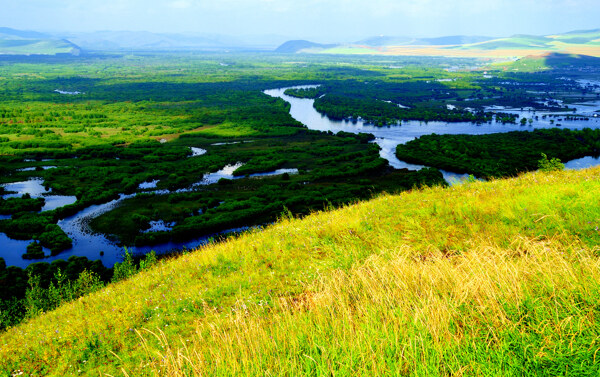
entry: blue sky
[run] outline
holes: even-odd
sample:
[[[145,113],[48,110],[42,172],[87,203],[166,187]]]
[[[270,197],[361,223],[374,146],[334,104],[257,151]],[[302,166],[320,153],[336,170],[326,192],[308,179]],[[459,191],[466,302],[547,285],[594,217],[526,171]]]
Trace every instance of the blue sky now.
[[[379,35],[413,36],[470,35],[505,36],[515,34],[548,34],[580,29],[600,28],[600,0],[228,0],[0,0],[0,26],[43,31],[78,31],[125,30],[163,32],[189,32],[225,34],[235,36],[273,34],[302,38],[312,38],[325,42]]]

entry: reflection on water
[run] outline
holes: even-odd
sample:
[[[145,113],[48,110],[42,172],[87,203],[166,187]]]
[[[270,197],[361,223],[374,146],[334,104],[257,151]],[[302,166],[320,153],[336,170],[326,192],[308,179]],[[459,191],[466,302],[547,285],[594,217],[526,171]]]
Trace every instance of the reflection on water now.
[[[313,130],[337,132],[342,131],[354,133],[369,133],[375,136],[374,142],[381,147],[380,156],[388,161],[393,168],[400,169],[419,170],[425,166],[407,163],[398,159],[395,155],[396,145],[405,143],[421,136],[434,133],[439,134],[463,134],[476,135],[502,133],[513,131],[530,131],[534,129],[553,128],[557,127],[553,122],[557,119],[544,115],[554,114],[549,112],[496,108],[504,112],[518,114],[529,119],[535,118],[531,126],[522,126],[518,124],[504,124],[494,121],[488,123],[478,124],[467,122],[457,122],[453,123],[441,122],[402,121],[400,124],[380,127],[369,124],[361,120],[353,121],[338,121],[332,120],[316,111],[314,107],[314,100],[296,98],[283,94],[287,88],[278,89],[266,90],[265,94],[283,99],[291,104],[290,111],[291,116]],[[576,115],[589,115],[592,119],[584,121],[561,119],[561,128],[566,129],[600,128],[599,119],[593,116],[600,107],[600,100],[583,104],[569,105],[576,108]],[[449,172],[443,172],[445,179],[456,182],[461,175]],[[293,88],[305,88],[316,87],[312,85],[295,87]],[[600,161],[596,160],[596,163],[588,166],[599,165]]]
[[[231,164],[226,166],[222,169],[218,171],[213,173],[209,173],[204,175],[202,180],[194,184],[192,187],[195,187],[203,185],[208,185],[216,183],[222,178],[229,179],[236,179],[233,174],[236,170],[245,164],[239,162],[232,165]]]
[[[27,181],[18,182],[5,184],[1,185],[6,189],[4,190],[11,192],[16,192],[13,194],[4,195],[4,198],[20,197],[25,194],[29,194],[33,197],[40,197],[44,194],[49,192],[43,185],[43,180],[40,178],[35,178]]]
[[[17,169],[16,171],[23,172],[31,171],[35,171],[39,168],[43,170],[47,170],[57,168],[57,166],[40,166],[36,167],[29,167]]]
[[[101,234],[93,233],[89,226],[91,220],[117,207],[122,201],[135,196],[136,194],[120,195],[119,199],[107,203],[90,206],[74,215],[59,221],[58,224],[73,241],[72,247],[56,256],[41,260],[47,262],[60,259],[67,259],[71,256],[84,256],[92,260],[101,260],[105,266],[111,267],[122,258],[125,249]],[[33,179],[29,181],[6,185],[6,189],[19,193],[11,196],[20,196],[26,192],[33,196],[43,196],[56,208],[75,201],[75,197],[61,196],[44,196],[49,192],[43,187],[41,179]],[[23,267],[40,260],[33,261],[23,260],[20,256],[26,252],[26,247],[32,241],[19,241],[11,240],[4,234],[0,232],[0,257],[4,258],[8,265]],[[147,253],[153,250],[159,253],[185,248],[191,249],[206,243],[211,236],[198,237],[200,238],[179,242],[172,242],[156,245],[131,248],[133,253]],[[175,193],[191,192],[198,187],[217,183],[221,178],[232,179],[238,179],[247,178],[243,176],[233,176],[234,172],[244,164],[237,163],[232,165],[228,165],[216,172],[205,174],[202,180],[188,188],[176,190]],[[279,169],[275,171],[252,174],[248,177],[257,178],[285,174],[298,174],[298,169]],[[176,224],[172,223],[166,224],[161,221],[151,222],[151,231],[171,230]],[[157,181],[141,183],[140,188],[150,189],[156,186]],[[156,190],[148,192],[159,195],[170,194],[170,190]],[[235,228],[214,235],[241,231],[248,228]]]
[[[190,157],[194,157],[203,155],[207,153],[207,150],[200,148],[194,147],[190,147],[190,148],[192,152],[192,156]]]
[[[600,157],[597,157],[587,156],[585,157],[569,161],[565,163],[564,164],[566,169],[570,169],[577,170],[600,165]]]
[[[155,180],[148,182],[144,182],[140,184],[139,184],[138,188],[143,190],[148,189],[153,189],[157,188],[157,183],[158,185],[159,180]]]
[[[0,256],[4,259],[7,266],[15,266],[23,268],[36,261],[31,261],[22,259],[21,255],[26,252],[26,248],[32,241],[15,240],[8,238],[5,233],[0,233]],[[44,251],[48,256],[50,253],[50,251],[44,247]],[[48,261],[45,258],[44,261]]]
[[[26,181],[18,182],[1,185],[9,192],[13,192],[13,193],[4,195],[3,199],[19,197],[25,194],[29,194],[33,198],[43,197],[45,200],[45,204],[42,208],[41,212],[53,210],[60,207],[71,204],[76,203],[76,196],[47,195],[52,191],[46,189],[43,185],[43,180],[40,178],[33,178]]]
[[[286,174],[295,175],[293,174],[298,174],[298,169],[294,168],[290,169],[278,169],[274,171],[270,172],[258,173],[250,174],[249,177],[254,178],[264,177],[280,175]]]

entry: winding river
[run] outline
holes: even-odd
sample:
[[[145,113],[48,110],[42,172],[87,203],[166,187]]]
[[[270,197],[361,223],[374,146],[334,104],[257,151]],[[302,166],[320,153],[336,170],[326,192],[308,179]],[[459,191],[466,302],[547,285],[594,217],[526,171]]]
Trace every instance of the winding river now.
[[[264,91],[269,96],[281,98],[291,104],[290,112],[291,116],[313,130],[337,132],[370,133],[376,137],[373,142],[381,146],[380,155],[389,162],[392,167],[399,169],[420,170],[423,166],[406,163],[395,156],[395,150],[397,145],[431,133],[444,134],[470,134],[475,135],[519,131],[528,131],[538,128],[555,128],[548,118],[541,117],[552,113],[497,108],[503,112],[512,112],[528,118],[539,117],[532,125],[523,126],[496,122],[477,124],[462,122],[457,123],[405,121],[397,125],[378,127],[362,121],[334,121],[316,111],[313,106],[314,100],[297,98],[285,95],[285,88]],[[73,247],[53,257],[49,257],[41,261],[48,262],[59,259],[67,259],[73,255],[84,256],[92,260],[100,259],[108,267],[121,260],[123,249],[103,235],[91,233],[88,224],[90,220],[118,206],[122,201],[135,195],[123,195],[118,199],[108,203],[91,206],[70,217],[61,220],[58,224],[73,240]],[[15,193],[4,197],[23,195],[28,192],[32,197],[43,197],[47,200],[42,212],[75,202],[75,197],[53,195],[43,187],[41,179],[31,179],[27,181],[4,185],[6,190]],[[24,267],[37,261],[29,261],[21,259],[30,241],[13,240],[0,232],[0,257],[4,258],[6,265]],[[600,108],[600,101],[575,105],[577,115],[586,115],[590,117],[589,121],[560,120],[561,127],[567,129],[600,128],[600,121],[595,116]],[[209,236],[183,242],[173,242],[151,246],[137,247],[133,251],[137,253],[146,253],[154,250],[159,253],[175,249],[192,248],[207,242]],[[216,183],[220,178],[237,179],[246,177],[234,177],[233,172],[243,164],[238,163],[226,166],[217,172],[205,174],[202,180],[188,188],[175,191],[182,192],[193,190],[197,187]],[[579,169],[600,164],[600,159],[592,157],[586,157],[564,163],[567,169]],[[156,190],[157,180],[140,184],[140,191],[160,194],[168,194],[169,190]],[[297,169],[281,169],[275,171],[250,175],[256,178],[273,175],[298,173]],[[442,171],[446,180],[452,184],[459,182],[464,175]],[[192,157],[204,155],[207,151],[200,148],[192,148]],[[155,230],[168,229],[171,224],[157,223],[152,225]],[[224,233],[242,230],[244,228],[230,229]],[[298,86],[292,88],[303,88],[315,86]],[[9,216],[0,216],[1,219]]]
[[[74,215],[59,221],[58,224],[73,241],[73,246],[56,256],[51,256],[41,260],[25,260],[21,257],[30,241],[13,240],[7,237],[5,233],[0,233],[0,257],[4,258],[7,266],[16,266],[24,268],[29,264],[42,261],[49,262],[60,259],[67,259],[71,256],[84,256],[92,260],[100,259],[106,267],[110,267],[122,259],[124,249],[101,234],[93,233],[88,225],[91,220],[111,210],[120,204],[124,200],[133,197],[137,194],[129,194],[104,204],[90,206]],[[5,195],[5,197],[16,197],[27,193],[34,197],[45,197],[46,205],[43,210],[49,210],[57,207],[75,202],[76,197],[58,196],[49,196],[40,179],[31,179],[27,181],[3,185],[5,189],[14,193]],[[131,248],[132,252],[139,254],[147,253],[153,250],[159,253],[186,248],[190,249],[206,243],[210,238],[220,234],[242,231],[248,227],[231,229],[215,234],[181,242],[169,242],[156,245]],[[198,187],[217,183],[221,178],[232,179],[241,179],[247,177],[232,175],[243,163],[236,163],[225,167],[216,172],[205,174],[201,180],[190,187],[173,191],[177,193],[189,192]],[[284,174],[298,174],[298,169],[279,169],[271,172],[251,174],[247,178],[258,178]],[[140,184],[140,188],[146,193],[154,193],[160,195],[172,193],[168,190],[150,190],[156,186],[157,181]],[[152,225],[156,231],[162,230],[168,225],[156,223]],[[196,148],[191,157],[199,156],[207,152]],[[46,256],[50,253],[48,249],[44,249]],[[0,218],[9,218],[8,215]]]
[[[528,119],[539,116],[531,125],[523,126],[516,124],[504,124],[494,121],[489,123],[477,124],[466,122],[455,122],[451,123],[438,121],[431,122],[411,121],[404,121],[397,125],[375,126],[361,120],[355,121],[335,121],[316,111],[313,99],[302,99],[286,95],[284,90],[302,88],[313,88],[317,85],[308,85],[268,90],[263,92],[269,96],[281,98],[291,105],[290,114],[295,119],[313,130],[336,133],[342,131],[354,133],[369,133],[375,136],[374,142],[381,147],[380,153],[381,157],[387,160],[392,167],[399,169],[419,170],[425,166],[412,164],[399,160],[395,154],[396,145],[405,143],[421,136],[434,133],[439,134],[464,134],[477,135],[509,132],[514,131],[529,131],[542,128],[556,128],[557,126],[550,121],[555,118],[547,117],[543,120],[542,116],[557,113],[502,108],[496,107],[498,111],[517,114]],[[576,108],[576,114],[592,117],[587,121],[561,119],[561,128],[569,129],[600,128],[600,118],[596,117],[596,111],[600,109],[600,101],[571,105]],[[567,168],[584,168],[600,164],[597,158],[585,157],[565,164]],[[445,179],[451,184],[459,182],[467,174],[459,174],[442,170]],[[570,112],[564,114],[571,115],[574,113]]]

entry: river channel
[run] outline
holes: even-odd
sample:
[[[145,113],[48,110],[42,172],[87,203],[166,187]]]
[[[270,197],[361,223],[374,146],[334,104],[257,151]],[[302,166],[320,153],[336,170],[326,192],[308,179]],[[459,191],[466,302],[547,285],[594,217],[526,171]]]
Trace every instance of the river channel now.
[[[380,155],[389,162],[392,167],[399,169],[419,170],[425,166],[410,164],[396,158],[395,151],[397,145],[431,133],[444,134],[467,134],[476,135],[517,131],[530,131],[537,128],[553,128],[558,126],[551,123],[550,118],[541,118],[548,112],[498,108],[499,111],[516,113],[526,118],[539,117],[530,125],[524,126],[493,121],[489,123],[479,124],[464,122],[453,123],[435,122],[404,121],[397,125],[383,126],[375,126],[362,121],[334,121],[316,111],[313,106],[314,100],[297,98],[285,95],[286,88],[265,90],[266,95],[281,98],[291,104],[290,112],[291,116],[313,130],[337,132],[368,133],[375,135],[374,142],[381,147]],[[59,259],[67,259],[71,256],[84,256],[92,260],[101,260],[104,265],[110,267],[121,260],[124,249],[102,235],[91,232],[88,225],[90,220],[118,206],[122,201],[135,195],[123,195],[112,202],[91,206],[70,217],[61,220],[58,224],[73,240],[73,247],[53,257],[46,258],[40,261],[49,262]],[[43,182],[38,179],[31,180],[4,185],[6,190],[14,193],[4,197],[23,195],[28,192],[32,197],[43,197],[47,200],[42,212],[73,203],[76,198],[54,195],[43,187]],[[30,241],[13,240],[0,232],[0,255],[8,266],[24,267],[37,261],[30,261],[20,258]],[[588,121],[560,119],[561,127],[567,129],[600,128],[600,121],[595,116],[600,108],[600,101],[575,105],[577,115],[586,115],[590,117]],[[177,249],[196,247],[207,242],[209,236],[183,242],[175,242],[135,248],[134,253],[146,253],[154,250],[159,253]],[[216,183],[220,178],[237,179],[246,177],[234,177],[233,172],[242,165],[238,163],[227,166],[216,172],[205,174],[202,180],[187,189],[177,190],[181,192],[193,190],[197,187]],[[589,156],[564,163],[567,169],[580,169],[600,164],[600,159]],[[168,190],[156,190],[157,180],[140,185],[140,192],[152,192],[158,194],[169,194]],[[253,178],[283,174],[297,174],[297,169],[281,169],[276,171],[256,174],[249,176]],[[445,178],[451,184],[459,182],[465,175],[442,171]],[[152,230],[168,230],[171,225],[158,222],[152,224]],[[192,148],[192,157],[201,156],[208,151],[198,148]],[[243,230],[239,228],[226,231],[231,232]],[[0,220],[8,217],[0,215]],[[50,250],[44,250],[48,256]],[[314,86],[293,87],[295,88],[310,87]]]
[[[398,125],[376,126],[362,120],[352,121],[340,121],[332,120],[316,111],[313,99],[302,99],[286,95],[285,91],[290,88],[265,90],[264,94],[280,98],[291,104],[290,112],[291,116],[312,130],[337,133],[341,131],[353,133],[369,133],[375,136],[374,142],[381,147],[380,153],[381,157],[387,160],[392,167],[399,169],[419,170],[425,166],[412,164],[399,160],[395,154],[396,146],[428,134],[464,134],[477,135],[509,132],[514,131],[530,131],[543,128],[557,128],[550,117],[542,118],[543,115],[558,114],[548,112],[502,108],[497,106],[489,111],[496,110],[507,113],[513,113],[529,119],[538,116],[531,125],[509,124],[493,121],[488,123],[478,124],[467,122],[440,122],[403,121]],[[579,104],[569,106],[576,109],[576,114],[591,117],[588,121],[561,119],[561,128],[576,130],[586,128],[600,128],[600,118],[596,117],[596,111],[600,109],[600,101]],[[597,158],[586,157],[565,164],[567,168],[575,168],[579,169],[600,164]],[[441,170],[445,179],[451,184],[459,182],[466,175]],[[292,89],[301,88],[313,88],[317,85],[291,87]],[[572,111],[564,114],[573,115]]]

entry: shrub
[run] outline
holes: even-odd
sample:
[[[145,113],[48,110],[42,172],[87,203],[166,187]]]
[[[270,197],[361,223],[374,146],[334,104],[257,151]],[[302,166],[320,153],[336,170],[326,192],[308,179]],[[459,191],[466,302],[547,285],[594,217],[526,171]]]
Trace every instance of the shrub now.
[[[539,170],[546,172],[555,171],[559,171],[564,170],[564,165],[561,161],[560,159],[556,158],[548,159],[547,155],[543,153],[541,154],[542,158],[538,162],[538,166]]]

